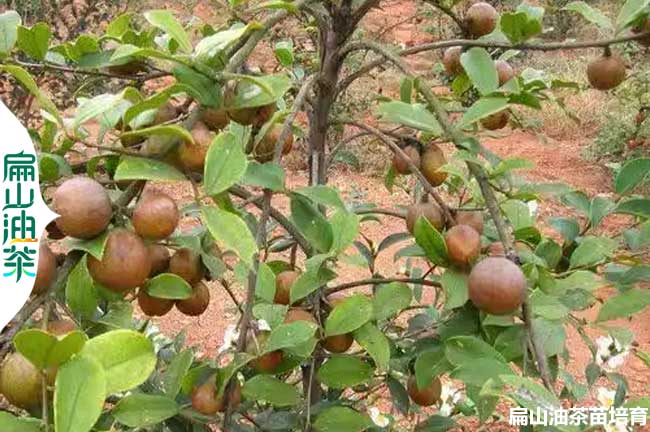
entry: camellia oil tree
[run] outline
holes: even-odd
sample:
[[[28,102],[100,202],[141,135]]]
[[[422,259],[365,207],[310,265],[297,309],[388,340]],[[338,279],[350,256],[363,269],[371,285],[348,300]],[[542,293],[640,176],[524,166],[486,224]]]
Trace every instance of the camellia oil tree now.
[[[563,13],[578,13],[600,28],[606,39],[555,43],[534,41],[543,31],[544,9],[524,4],[501,14],[488,4],[430,0],[422,3],[447,15],[458,29],[459,38],[398,49],[365,39],[359,25],[379,0],[273,1],[258,3],[232,0],[217,13],[232,17],[224,27],[181,22],[167,9],[117,16],[101,34],[84,34],[70,41],[53,41],[47,23],[25,26],[13,10],[0,15],[0,50],[3,78],[30,91],[40,126],[31,132],[38,148],[43,194],[60,217],[48,227],[48,242],[65,253],[57,257],[46,243],[41,249],[33,297],[4,333],[0,390],[13,409],[0,413],[0,430],[72,432],[138,430],[171,431],[213,430],[211,424],[227,431],[280,430],[330,431],[399,430],[406,427],[397,414],[426,413],[412,428],[424,431],[448,430],[472,417],[486,424],[503,420],[502,403],[534,411],[581,403],[597,379],[609,380],[616,386],[613,407],[648,407],[647,399],[628,400],[626,377],[615,370],[628,351],[649,363],[649,355],[632,346],[633,333],[608,321],[633,315],[650,303],[650,294],[634,285],[650,277],[642,255],[650,242],[650,200],[638,193],[650,168],[650,158],[628,161],[614,179],[615,197],[590,196],[564,185],[527,183],[512,172],[529,166],[524,159],[501,159],[480,144],[476,132],[504,128],[519,105],[536,109],[558,101],[556,90],[582,90],[581,84],[558,80],[532,68],[516,73],[507,61],[522,52],[599,48],[603,53],[584,68],[591,87],[608,91],[625,81],[626,69],[619,47],[648,45],[650,0],[627,0],[614,20],[583,2],[568,3]],[[346,203],[336,189],[326,185],[329,167],[352,158],[344,143],[365,136],[372,136],[395,154],[385,182],[390,187],[411,175],[412,206],[392,209]],[[133,318],[133,302],[147,316],[164,316],[174,307],[187,316],[200,316],[220,289],[219,298],[231,298],[241,313],[222,350],[200,357],[183,345],[183,334],[170,341],[145,320]],[[344,97],[356,80],[380,66],[401,72],[399,99],[372,99],[378,122],[365,122]],[[60,112],[38,83],[47,74],[101,77],[121,85],[118,92],[81,90],[74,110]],[[413,73],[403,58],[427,51],[439,51],[453,92],[443,99],[431,91],[440,84]],[[292,150],[295,133],[307,144],[309,179],[302,188],[287,188],[281,161]],[[291,42],[273,40],[268,31],[288,23],[315,29],[316,56],[294,51]],[[569,374],[566,328],[574,327],[594,357],[580,377]],[[547,221],[554,230],[539,231],[533,208],[546,195],[562,201],[579,217],[558,215]],[[405,230],[376,242],[363,235],[366,224],[384,217],[403,218]],[[191,181],[195,202],[180,208],[173,198],[145,183]],[[271,45],[279,66],[274,74],[256,73],[247,63],[260,44]],[[630,227],[614,238],[596,234],[603,219],[613,213],[629,215]],[[406,260],[407,277],[376,266],[377,257],[400,243],[394,260]],[[595,290],[609,284],[616,288],[600,307],[594,323],[578,314],[596,304]],[[340,265],[360,262],[371,274],[362,280],[339,279]],[[385,416],[367,403],[372,395],[382,393],[392,401],[394,417]],[[543,430],[578,431],[590,428],[585,424],[543,426]],[[588,326],[609,333],[604,343],[590,339]],[[192,232],[177,229],[181,217],[195,220]],[[246,298],[239,302],[230,284],[245,285]],[[463,388],[461,401],[444,383],[452,381]],[[423,302],[423,290],[434,290],[433,301]],[[288,212],[277,206],[285,198],[290,203]],[[346,130],[341,143],[331,138]],[[305,124],[294,121],[305,111]]]

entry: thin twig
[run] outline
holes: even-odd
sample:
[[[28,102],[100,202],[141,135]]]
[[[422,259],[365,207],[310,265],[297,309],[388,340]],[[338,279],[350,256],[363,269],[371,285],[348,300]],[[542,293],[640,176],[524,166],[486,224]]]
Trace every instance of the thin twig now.
[[[81,75],[96,76],[108,78],[135,81],[146,81],[173,75],[171,74],[173,73],[164,71],[148,74],[142,74],[128,75],[118,74],[96,70],[84,69],[57,65],[46,63],[32,63],[15,60],[16,64],[28,69],[36,69],[52,71],[56,71]]]
[[[328,295],[345,290],[361,286],[372,285],[379,285],[393,282],[408,283],[412,284],[436,287],[441,287],[440,283],[421,278],[415,278],[396,277],[392,278],[373,278],[344,283],[336,286],[328,287],[325,291],[327,296]]]

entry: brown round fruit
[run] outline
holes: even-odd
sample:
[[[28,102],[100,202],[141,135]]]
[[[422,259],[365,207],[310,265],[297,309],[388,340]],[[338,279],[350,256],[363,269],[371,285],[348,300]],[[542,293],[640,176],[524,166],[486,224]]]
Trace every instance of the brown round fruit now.
[[[482,234],[484,230],[484,219],[482,214],[480,211],[470,210],[458,210],[455,216],[455,220],[458,225],[468,225],[475,229],[479,234]]]
[[[208,307],[210,302],[210,293],[207,285],[202,282],[199,282],[193,286],[193,293],[189,298],[176,302],[176,308],[182,313],[189,316],[198,316],[204,313]]]
[[[606,55],[595,60],[588,65],[587,72],[588,79],[593,88],[600,90],[609,90],[614,88],[621,84],[626,79],[626,70],[624,61],[620,56],[614,55]]]
[[[169,122],[177,118],[180,112],[179,108],[169,102],[160,107],[156,113],[153,121],[153,125],[158,125]]]
[[[448,75],[454,76],[462,74],[464,71],[463,67],[461,63],[462,47],[452,47],[445,50],[443,56],[443,64],[446,71]]]
[[[331,336],[327,337],[323,340],[322,345],[324,349],[331,353],[343,353],[347,351],[352,345],[354,340],[350,333],[346,334]]]
[[[444,216],[441,209],[437,204],[431,202],[429,203],[421,203],[412,205],[408,209],[406,219],[406,224],[408,231],[412,234],[414,234],[414,229],[416,221],[421,217],[425,217],[437,230],[441,231],[445,224]]]
[[[145,290],[141,288],[138,293],[138,304],[143,313],[149,316],[164,316],[174,307],[174,301],[169,299],[164,299],[150,296]]]
[[[34,408],[40,405],[42,394],[42,377],[37,368],[28,360],[19,353],[10,353],[0,367],[0,391],[12,405],[20,408],[27,409]]]
[[[247,342],[247,352],[252,355],[257,357],[250,362],[251,367],[259,373],[272,373],[282,362],[284,358],[283,352],[279,350],[270,352],[259,356],[261,350],[266,343],[269,333],[261,333],[254,338],[249,338]]]
[[[191,285],[197,283],[203,279],[205,272],[199,254],[187,248],[183,248],[177,250],[171,258],[169,262],[169,272],[181,277]]]
[[[283,271],[276,276],[276,290],[274,298],[274,303],[286,305],[290,304],[290,296],[291,288],[296,281],[300,277],[300,273],[293,271]]]
[[[407,385],[407,391],[412,401],[420,406],[431,406],[440,400],[442,388],[439,378],[435,377],[428,386],[422,389],[418,388],[415,376],[410,376]]]
[[[276,142],[279,140],[283,127],[282,125],[276,124],[271,127],[259,143],[255,147],[254,152],[254,156],[257,161],[263,163],[273,160]],[[290,130],[283,143],[282,152],[283,155],[289,154],[293,146],[294,139],[293,134]]]
[[[290,323],[298,321],[305,321],[310,322],[318,326],[318,323],[313,315],[309,312],[303,309],[297,308],[292,308],[288,310],[288,311],[285,317],[284,323]]]
[[[249,125],[255,127],[260,127],[270,120],[274,113],[276,112],[277,108],[275,104],[264,105],[266,106],[233,109],[227,110],[227,112],[230,119],[242,125]]]
[[[497,71],[498,76],[499,86],[503,85],[509,81],[515,76],[513,68],[511,67],[509,63],[503,60],[497,60],[495,63],[495,67]]]
[[[223,412],[226,408],[224,403],[225,395],[219,397],[216,385],[216,377],[213,376],[206,382],[193,390],[191,397],[192,408],[198,412],[210,416],[214,415],[218,412]],[[232,408],[236,408],[241,403],[241,386],[236,378],[230,399]]]
[[[229,119],[227,114],[225,110],[213,108],[204,108],[202,112],[200,117],[202,122],[211,130],[216,132],[221,130],[226,127],[229,123]]]
[[[512,313],[518,309],[523,302],[526,291],[526,279],[520,268],[508,259],[500,257],[489,257],[478,263],[471,271],[468,282],[469,292],[469,297],[477,308],[487,313],[495,315],[503,315]]]
[[[143,195],[135,207],[132,217],[132,223],[135,230],[138,234],[144,238],[157,240],[165,238],[172,234],[176,228],[180,217],[176,203],[171,197],[161,192],[150,192]]]
[[[57,273],[57,268],[56,257],[47,244],[42,239],[39,248],[38,267],[32,291],[33,294],[41,294],[45,292],[55,280]]]
[[[148,251],[143,241],[137,234],[122,228],[111,230],[108,236],[101,261],[88,254],[88,269],[93,279],[112,291],[122,293],[142,285],[150,274],[151,266]]]
[[[505,249],[502,242],[497,241],[490,244],[487,248],[487,255],[494,257],[505,257]],[[514,244],[514,248],[517,253],[527,252],[532,253],[533,251],[531,247],[527,244],[517,240]]]
[[[47,332],[53,335],[58,336],[64,336],[71,332],[76,331],[77,327],[74,322],[68,319],[62,319],[60,320],[56,320],[48,321],[47,326]]]
[[[508,111],[505,110],[492,114],[480,120],[480,122],[483,127],[488,130],[498,130],[503,128],[507,126],[509,119],[509,115]]]
[[[492,33],[496,27],[499,17],[498,13],[495,8],[488,3],[484,2],[478,2],[471,6],[466,13],[465,21],[468,29],[471,35],[476,38]]]
[[[52,210],[61,216],[56,219],[57,227],[66,235],[77,238],[88,239],[94,238],[106,229],[112,217],[112,206],[109,196],[101,184],[87,177],[74,177],[64,182],[58,187],[53,196],[52,203]]]
[[[450,261],[457,266],[461,268],[466,268],[478,258],[481,250],[481,246],[480,235],[475,229],[468,225],[456,225],[448,230],[445,235],[445,241],[447,248]]]
[[[430,144],[425,150],[421,156],[421,161],[420,168],[423,175],[432,186],[440,186],[446,179],[448,174],[445,172],[440,170],[441,167],[447,163],[444,153],[436,144]]]
[[[210,131],[204,123],[200,122],[196,122],[191,132],[194,142],[183,141],[178,149],[178,156],[181,163],[185,169],[195,172],[203,172],[204,165],[208,150],[215,136],[214,132]]]
[[[405,175],[413,173],[408,163],[407,159],[403,158],[402,156],[395,153],[393,159],[392,165],[395,171],[400,174]],[[414,146],[409,146],[404,147],[403,151],[413,163],[417,167],[419,168],[421,163],[420,156],[418,149]]]
[[[152,244],[147,246],[147,250],[149,255],[149,259],[151,264],[151,271],[149,276],[153,277],[164,272],[168,269],[171,256],[170,255],[169,251],[165,246],[161,245]]]

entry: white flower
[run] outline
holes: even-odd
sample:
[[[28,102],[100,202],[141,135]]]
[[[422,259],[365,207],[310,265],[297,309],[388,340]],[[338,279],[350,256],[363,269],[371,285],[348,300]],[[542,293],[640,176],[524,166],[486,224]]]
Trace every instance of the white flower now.
[[[597,348],[596,357],[596,363],[609,373],[617,370],[624,364],[625,360],[629,353],[629,346],[624,346],[617,340],[609,336],[601,336],[596,341]]]
[[[439,414],[445,416],[450,416],[453,412],[456,405],[463,399],[463,395],[461,390],[456,388],[451,385],[445,383],[442,387],[440,401]]]
[[[387,427],[390,423],[390,419],[382,413],[381,412],[378,407],[371,407],[369,411],[370,416],[375,425],[381,428],[383,428]]]
[[[615,390],[610,390],[604,387],[599,387],[597,390],[597,399],[602,406],[606,408],[611,408],[614,404],[615,400],[616,392]]]
[[[271,331],[271,328],[267,321],[261,319],[257,321],[257,323],[258,329],[261,331]]]
[[[222,354],[232,348],[239,337],[239,333],[235,325],[229,325],[226,329],[224,336],[223,344],[218,348],[218,354]]]
[[[604,432],[628,432],[628,429],[626,425],[622,424],[609,424],[604,426]]]
[[[536,200],[532,200],[528,202],[527,203],[530,215],[533,216],[534,216],[537,214],[538,210],[538,203]]]

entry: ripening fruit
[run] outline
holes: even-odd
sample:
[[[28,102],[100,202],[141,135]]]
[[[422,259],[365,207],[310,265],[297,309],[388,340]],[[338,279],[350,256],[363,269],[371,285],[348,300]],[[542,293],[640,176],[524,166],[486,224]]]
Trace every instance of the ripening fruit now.
[[[65,181],[58,187],[53,196],[52,203],[52,210],[61,216],[56,219],[57,227],[65,234],[72,237],[87,239],[95,237],[104,231],[112,219],[112,206],[109,196],[101,184],[87,177],[74,177]]]
[[[157,240],[165,238],[172,234],[176,228],[180,217],[176,203],[171,197],[161,192],[150,192],[143,195],[135,207],[132,216],[132,223],[135,230],[142,238]]]
[[[259,373],[272,373],[282,363],[284,356],[283,352],[280,350],[270,352],[259,356],[259,355],[265,344],[268,338],[269,332],[257,334],[256,339],[249,338],[247,342],[247,352],[252,355],[258,357],[250,362],[251,367]]]
[[[444,51],[443,58],[443,64],[446,71],[448,75],[453,76],[459,75],[465,72],[461,63],[462,47],[450,47]]]
[[[101,261],[88,254],[88,269],[93,279],[113,292],[122,293],[142,285],[150,274],[151,265],[147,248],[142,240],[137,234],[122,228],[111,230],[108,236]]]
[[[492,114],[480,120],[481,125],[488,130],[498,130],[503,128],[507,126],[509,119],[509,115],[508,111],[504,110],[499,112]]]
[[[624,61],[620,56],[614,55],[605,55],[595,60],[588,65],[587,72],[588,79],[593,88],[600,90],[609,90],[614,88],[621,84],[626,79],[626,70]]]
[[[292,308],[287,311],[285,318],[284,323],[290,323],[298,321],[305,321],[310,322],[318,326],[318,323],[313,315],[309,312],[303,309],[297,308]]]
[[[498,13],[494,7],[485,2],[478,2],[471,6],[466,13],[465,21],[468,29],[471,35],[476,38],[492,33],[496,27],[499,17]]]
[[[191,285],[197,283],[203,279],[205,271],[201,261],[200,255],[192,250],[187,248],[181,248],[176,251],[169,261],[169,272],[181,277]]]
[[[42,239],[39,248],[39,253],[37,273],[32,291],[33,294],[41,294],[45,292],[56,279],[57,271],[56,257],[47,244]]]
[[[455,220],[458,225],[468,225],[475,229],[479,234],[482,234],[484,230],[484,220],[483,216],[481,212],[476,210],[458,210],[455,216]]]
[[[25,409],[35,408],[41,404],[42,390],[42,376],[36,367],[28,360],[19,353],[10,353],[0,367],[0,391],[11,404],[17,407]]]
[[[436,144],[430,144],[424,151],[421,157],[420,170],[429,183],[433,186],[440,186],[446,179],[448,174],[445,172],[440,170],[441,167],[447,163],[444,153]]]
[[[229,119],[227,114],[225,110],[214,108],[204,108],[201,113],[200,118],[203,123],[211,130],[216,132],[221,130],[229,124]]]
[[[254,148],[254,157],[258,162],[263,163],[273,160],[276,142],[280,137],[283,127],[281,124],[276,124],[271,127],[260,141]],[[287,155],[292,150],[294,139],[293,134],[290,130],[283,143],[282,152],[283,155]]]
[[[442,389],[440,379],[435,376],[427,387],[420,389],[417,385],[417,381],[415,376],[410,376],[407,385],[407,391],[412,401],[420,406],[431,406],[440,400]]]
[[[151,266],[150,277],[153,277],[164,272],[168,269],[171,256],[168,249],[162,245],[152,244],[147,246],[147,249]]]
[[[156,113],[153,121],[153,125],[158,125],[169,122],[177,118],[180,113],[179,108],[174,105],[170,102],[168,102],[160,107]]]
[[[154,297],[150,296],[146,291],[147,290],[141,288],[138,293],[138,304],[143,313],[148,316],[164,316],[173,308],[174,304],[173,300]]]
[[[400,155],[395,153],[393,158],[392,165],[394,170],[398,173],[404,175],[411,174],[412,172],[407,160]],[[413,163],[416,167],[420,168],[421,161],[420,154],[416,146],[409,145],[404,148],[403,151]]]
[[[448,230],[445,234],[445,241],[447,248],[450,261],[455,265],[461,268],[466,268],[477,259],[480,254],[481,246],[480,235],[475,229],[468,225],[456,225]]]
[[[216,377],[213,376],[206,382],[193,390],[191,397],[192,408],[198,412],[210,416],[214,415],[218,412],[224,412],[226,407],[225,404],[225,394],[219,397],[216,382]],[[234,379],[235,383],[230,398],[231,405],[234,409],[241,403],[241,386],[238,380]]]
[[[520,268],[508,259],[500,257],[490,257],[482,260],[471,271],[468,282],[469,292],[469,297],[476,307],[482,311],[495,315],[503,315],[512,313],[518,309],[523,302],[526,291],[526,279]]]
[[[499,86],[501,86],[509,81],[513,78],[515,74],[513,69],[509,63],[503,60],[497,60],[495,63],[495,67],[497,71],[498,77]]]
[[[353,344],[354,340],[351,334],[347,333],[347,334],[336,335],[327,337],[323,340],[322,345],[324,349],[331,353],[343,353],[347,351]]]
[[[60,320],[54,320],[48,321],[47,326],[47,332],[53,335],[58,336],[64,336],[71,332],[76,330],[77,328],[74,322],[68,319],[62,319]]]
[[[408,209],[405,221],[406,221],[407,230],[412,234],[414,234],[415,223],[421,216],[426,218],[438,231],[442,230],[445,224],[444,214],[438,205],[432,202],[428,203],[422,203],[411,205]]]
[[[210,131],[204,123],[200,122],[196,122],[191,131],[194,142],[183,141],[178,148],[178,156],[180,161],[184,168],[190,171],[203,173],[203,170],[208,150],[215,136],[214,132]]]
[[[300,273],[293,271],[283,271],[276,276],[276,289],[274,299],[274,303],[286,305],[290,304],[290,295],[291,289],[293,285],[300,276]]]
[[[210,301],[210,294],[208,286],[202,282],[199,282],[193,286],[193,293],[189,298],[182,300],[176,302],[176,308],[182,313],[189,316],[198,316],[203,314],[208,308]]]
[[[277,107],[275,103],[270,103],[272,104],[262,106],[241,108],[227,109],[228,118],[240,124],[247,126],[260,127],[272,118],[273,114],[277,111]],[[249,84],[244,84],[238,83],[236,86],[228,85],[224,93],[224,102],[225,106],[234,106],[237,92],[240,85],[245,86]]]

